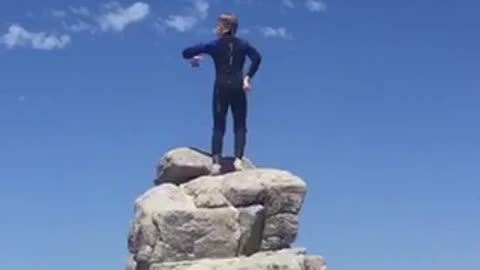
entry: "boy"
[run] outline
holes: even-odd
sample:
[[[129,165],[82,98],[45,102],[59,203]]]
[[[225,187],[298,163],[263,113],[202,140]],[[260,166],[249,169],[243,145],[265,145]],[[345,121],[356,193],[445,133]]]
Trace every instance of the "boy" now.
[[[234,123],[234,133],[235,159],[234,164],[235,170],[241,170],[246,140],[246,131],[247,101],[246,92],[251,91],[251,81],[258,69],[261,61],[261,56],[258,51],[247,42],[235,36],[238,26],[238,21],[236,16],[230,13],[220,14],[217,23],[216,31],[218,39],[208,43],[201,43],[187,48],[183,50],[183,58],[191,60],[192,67],[198,67],[200,62],[203,58],[203,54],[208,54],[213,58],[215,66],[216,74],[214,85],[213,106],[213,115],[214,121],[213,134],[211,138],[211,149],[213,161],[212,174],[216,174],[220,173],[220,166],[223,144],[223,139],[225,132],[227,110],[231,107]],[[245,77],[243,71],[246,55],[251,61],[251,65]]]

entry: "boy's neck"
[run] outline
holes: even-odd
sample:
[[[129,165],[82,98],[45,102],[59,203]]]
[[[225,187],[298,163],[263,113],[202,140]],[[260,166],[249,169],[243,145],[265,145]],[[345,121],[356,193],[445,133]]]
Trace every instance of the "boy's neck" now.
[[[230,34],[223,34],[225,35],[221,35],[220,38],[221,39],[225,39],[227,40],[235,38],[235,36]]]

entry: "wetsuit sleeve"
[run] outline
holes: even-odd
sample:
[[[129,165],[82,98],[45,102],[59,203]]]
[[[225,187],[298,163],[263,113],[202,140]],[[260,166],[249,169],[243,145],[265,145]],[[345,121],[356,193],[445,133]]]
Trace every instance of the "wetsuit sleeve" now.
[[[183,58],[187,59],[191,59],[195,56],[202,54],[212,54],[214,46],[214,42],[211,42],[207,43],[201,43],[185,48],[182,53]]]
[[[247,56],[248,56],[251,61],[251,64],[247,73],[247,75],[251,78],[253,78],[257,71],[260,65],[261,61],[261,56],[257,49],[249,44],[250,43],[246,42],[245,46]]]

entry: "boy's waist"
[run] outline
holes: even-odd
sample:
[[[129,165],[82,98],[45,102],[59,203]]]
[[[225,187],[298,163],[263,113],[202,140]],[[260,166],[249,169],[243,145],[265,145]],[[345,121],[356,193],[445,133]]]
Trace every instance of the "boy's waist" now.
[[[243,71],[241,70],[230,70],[226,69],[228,70],[216,71],[216,73],[215,73],[217,78],[224,78],[222,77],[228,78],[243,77]]]
[[[240,74],[236,74],[234,75],[230,74],[226,75],[222,74],[221,75],[217,75],[215,79],[215,84],[218,86],[232,86],[242,85],[243,81],[243,75],[241,72]]]

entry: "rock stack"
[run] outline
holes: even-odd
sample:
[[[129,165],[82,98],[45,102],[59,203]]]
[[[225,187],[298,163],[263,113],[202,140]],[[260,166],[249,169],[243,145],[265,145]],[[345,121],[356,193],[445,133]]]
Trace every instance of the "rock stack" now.
[[[303,180],[287,171],[263,168],[257,168],[249,161],[244,162],[244,169],[240,171],[233,171],[232,159],[223,159],[222,174],[215,176],[210,176],[211,157],[206,153],[192,148],[177,148],[165,154],[157,167],[157,177],[154,181],[155,186],[137,199],[135,203],[134,218],[131,224],[128,240],[129,257],[126,270],[254,270],[271,269],[298,270],[326,270],[326,265],[321,256],[308,256],[305,250],[292,248],[291,244],[295,241],[299,227],[299,215],[306,193],[306,185]]]

